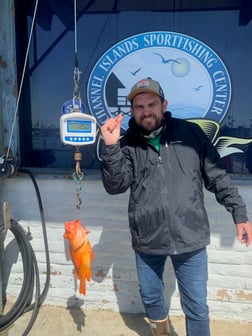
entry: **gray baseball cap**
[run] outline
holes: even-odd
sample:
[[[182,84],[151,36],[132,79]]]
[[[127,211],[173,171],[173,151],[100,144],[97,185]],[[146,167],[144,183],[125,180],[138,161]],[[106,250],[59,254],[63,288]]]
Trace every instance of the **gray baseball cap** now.
[[[132,87],[130,92],[127,98],[128,98],[129,101],[132,101],[135,96],[140,93],[149,92],[155,93],[156,94],[162,98],[165,99],[163,90],[160,85],[159,82],[148,77],[139,81]]]

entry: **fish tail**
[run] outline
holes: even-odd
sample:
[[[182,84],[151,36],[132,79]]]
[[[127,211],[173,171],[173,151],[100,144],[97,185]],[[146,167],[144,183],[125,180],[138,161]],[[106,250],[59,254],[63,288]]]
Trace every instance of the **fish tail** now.
[[[86,293],[86,280],[84,279],[85,280],[80,280],[79,293],[85,295]]]

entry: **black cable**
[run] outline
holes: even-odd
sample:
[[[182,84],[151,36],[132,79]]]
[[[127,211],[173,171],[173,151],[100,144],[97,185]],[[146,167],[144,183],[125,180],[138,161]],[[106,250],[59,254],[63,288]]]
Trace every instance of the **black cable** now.
[[[44,240],[45,253],[46,259],[46,279],[44,288],[40,296],[40,298],[41,304],[44,301],[48,292],[50,284],[50,263],[49,248],[48,243],[46,226],[44,213],[42,200],[40,194],[38,185],[34,176],[31,171],[25,168],[20,168],[19,171],[25,173],[29,175],[33,183],[36,193],[39,206],[40,215],[42,227],[43,236]]]
[[[4,330],[16,321],[24,312],[26,307],[30,305],[32,299],[34,284],[34,263],[37,262],[33,258],[32,248],[21,226],[15,221],[11,219],[11,226],[10,230],[13,234],[17,242],[20,251],[23,264],[23,275],[24,273],[23,283],[18,297],[15,303],[9,311],[5,315],[0,317],[0,331]]]
[[[24,275],[22,287],[14,305],[12,307],[6,314],[0,317],[0,332],[4,330],[11,325],[23,314],[28,311],[33,310],[31,318],[22,336],[28,335],[38,315],[40,306],[45,299],[49,289],[50,279],[50,262],[49,251],[46,228],[45,220],[42,202],[38,186],[33,174],[27,169],[19,169],[19,171],[29,175],[34,185],[38,201],[43,233],[46,259],[46,279],[43,291],[40,295],[40,284],[39,271],[35,254],[33,249],[22,227],[15,220],[11,220],[11,227],[10,229],[16,240],[20,250],[23,266],[23,271]],[[32,303],[33,295],[34,297],[34,302]],[[34,291],[34,286],[35,288],[35,294]]]

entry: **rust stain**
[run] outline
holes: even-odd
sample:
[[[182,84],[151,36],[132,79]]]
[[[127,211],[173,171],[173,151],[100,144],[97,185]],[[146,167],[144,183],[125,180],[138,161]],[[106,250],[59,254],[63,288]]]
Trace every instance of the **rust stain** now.
[[[1,54],[0,57],[0,66],[5,69],[8,67],[7,63],[3,58]]]
[[[240,290],[236,295],[239,300],[243,299],[247,301],[252,301],[252,293],[246,293],[242,290]]]
[[[13,87],[13,96],[16,97],[18,96],[18,88],[17,83],[16,81]]]
[[[106,275],[102,269],[98,270],[97,271],[95,274],[97,277],[102,277],[103,279]]]
[[[116,279],[121,279],[121,276],[119,275],[113,275],[113,278]]]
[[[50,275],[60,275],[63,273],[56,271],[52,271],[51,270]],[[46,275],[48,273],[44,271],[41,273]]]
[[[11,11],[13,15],[14,17],[15,15],[15,6],[14,2],[12,2],[11,7]]]
[[[232,299],[232,297],[229,293],[228,295],[228,291],[225,289],[221,289],[217,291],[217,300],[222,301],[226,301],[224,300],[231,301]]]
[[[62,273],[57,271],[53,271],[49,274],[54,275],[61,275]]]
[[[119,290],[117,285],[115,284],[114,283],[113,290],[116,292],[120,291]]]
[[[107,304],[111,301],[105,299],[103,300],[102,301],[103,304]]]

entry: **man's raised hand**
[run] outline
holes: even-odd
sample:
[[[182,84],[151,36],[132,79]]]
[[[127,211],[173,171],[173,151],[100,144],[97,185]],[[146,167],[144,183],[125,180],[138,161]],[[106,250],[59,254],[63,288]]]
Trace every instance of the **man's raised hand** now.
[[[122,119],[122,115],[120,114],[114,118],[111,118],[107,120],[101,128],[101,131],[103,138],[105,144],[108,145],[116,144],[119,141],[120,137],[120,132]]]

